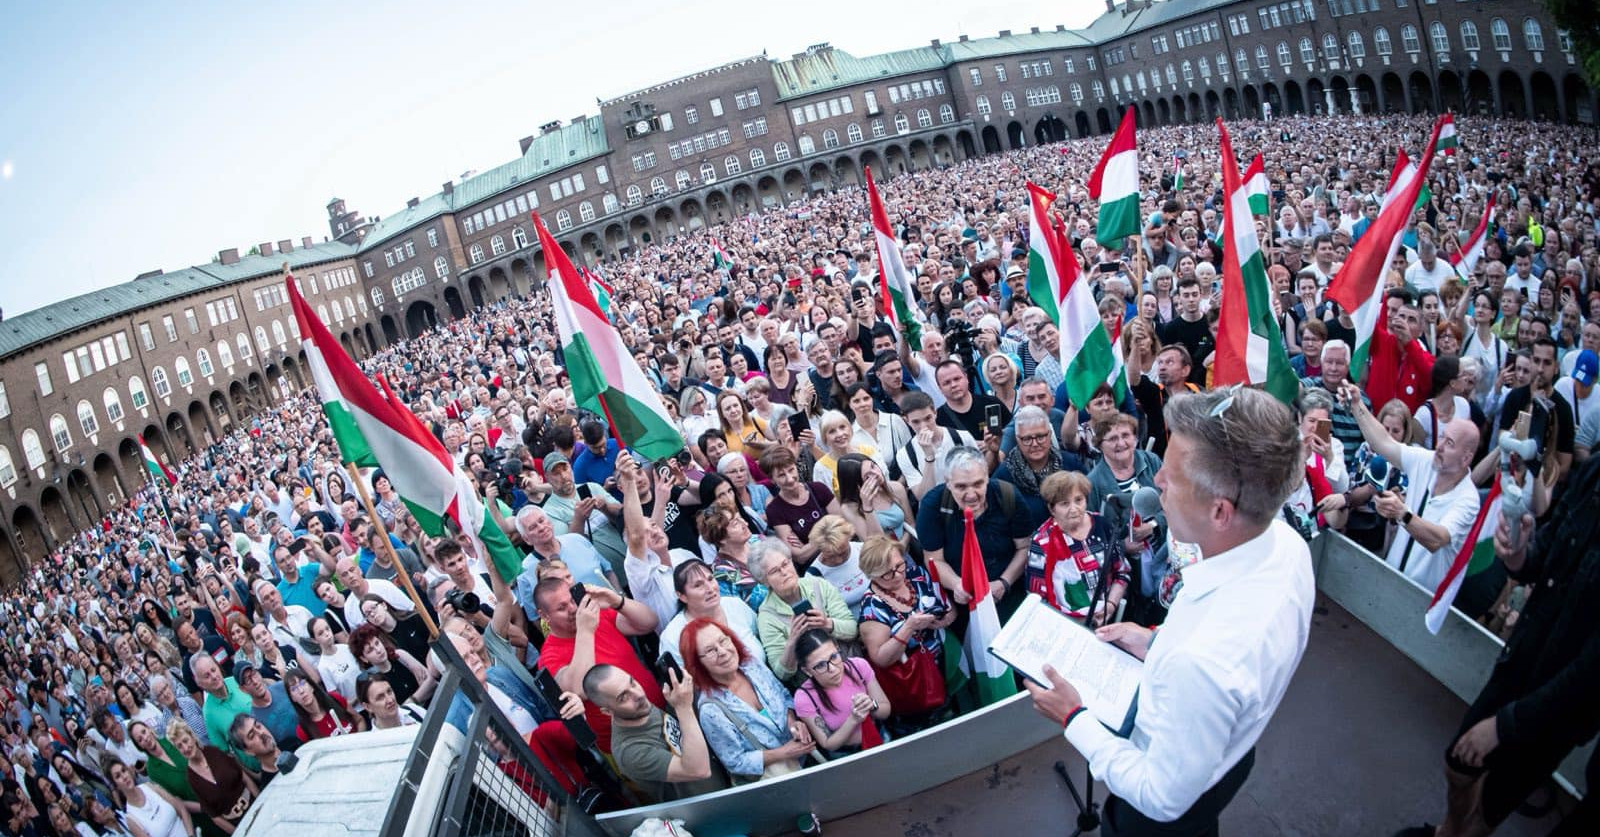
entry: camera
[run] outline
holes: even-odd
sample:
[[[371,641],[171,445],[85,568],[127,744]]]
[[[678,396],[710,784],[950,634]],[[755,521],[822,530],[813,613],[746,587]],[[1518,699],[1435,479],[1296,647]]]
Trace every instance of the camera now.
[[[445,595],[445,601],[457,612],[463,615],[473,615],[481,612],[481,599],[475,593],[457,588],[447,591]]]

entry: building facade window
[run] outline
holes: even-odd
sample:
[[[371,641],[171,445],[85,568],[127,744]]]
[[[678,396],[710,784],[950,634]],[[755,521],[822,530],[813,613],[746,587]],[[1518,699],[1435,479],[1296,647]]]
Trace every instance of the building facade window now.
[[[129,388],[130,402],[133,408],[139,410],[143,410],[148,404],[148,395],[144,384],[141,379],[137,377],[132,377],[129,382]]]
[[[86,400],[80,400],[77,406],[77,414],[81,429],[86,437],[95,437],[99,431],[98,421],[91,404]]]
[[[824,148],[829,149],[837,148],[840,144],[838,134],[836,130],[830,128],[824,130],[822,135]]]
[[[211,378],[214,374],[214,368],[209,351],[204,348],[197,350],[197,363],[199,371],[202,377]]]
[[[731,177],[742,173],[743,164],[740,158],[736,155],[728,155],[724,161],[724,169],[727,175]]]
[[[236,337],[237,354],[240,359],[248,361],[253,356],[253,351],[249,334],[241,333]],[[264,331],[262,335],[264,339]]]
[[[557,212],[557,224],[558,230],[563,231],[569,230],[573,224],[570,212],[566,208]]]
[[[47,396],[53,393],[53,384],[47,362],[38,362],[35,364],[36,382],[40,396]]]
[[[108,419],[113,423],[119,423],[123,421],[125,416],[118,391],[112,388],[107,388],[103,394],[103,403]]]
[[[476,264],[484,260],[484,252],[481,244],[474,243],[469,249],[469,263]]]
[[[579,206],[579,216],[581,222],[589,222],[594,220],[595,216],[595,211],[591,201],[583,201]]]
[[[629,206],[637,206],[643,203],[643,190],[636,184],[631,184],[627,189],[625,193],[626,199]]]
[[[527,234],[524,228],[519,225],[512,230],[512,237],[513,247],[520,250],[528,246],[528,241]],[[436,266],[438,262],[436,259]]]
[[[1512,48],[1512,42],[1507,22],[1501,18],[1494,18],[1491,22],[1491,34],[1495,50],[1502,52],[1509,52]]]
[[[500,256],[506,252],[506,246],[503,236],[497,234],[492,237],[490,242],[491,252],[494,256]]]
[[[1407,24],[1401,30],[1403,48],[1408,53],[1415,54],[1421,51],[1419,33],[1415,26]]]
[[[49,421],[49,427],[54,447],[58,453],[64,453],[71,449],[73,441],[67,421],[61,414],[53,414]]]
[[[1542,32],[1542,26],[1537,20],[1530,17],[1524,20],[1523,29],[1527,50],[1534,52],[1542,52],[1545,48]]]
[[[1463,49],[1467,51],[1478,51],[1482,48],[1477,28],[1474,22],[1470,21],[1462,21],[1460,28],[1460,35]]]
[[[786,142],[779,141],[774,147],[774,155],[776,160],[780,162],[789,160],[791,156],[789,147]]]
[[[942,124],[948,124],[955,121],[955,111],[953,106],[947,103],[940,106],[939,115],[940,113],[940,120]]]
[[[30,428],[24,431],[22,438],[22,445],[27,466],[31,469],[42,468],[45,463],[45,454],[41,444],[39,436],[36,431]]]
[[[1446,28],[1442,23],[1435,21],[1430,26],[1430,37],[1433,49],[1436,53],[1447,54],[1450,50],[1450,42],[1448,32]]]
[[[0,488],[9,488],[17,482],[17,473],[9,449],[0,444]]]
[[[806,155],[813,153],[815,149],[814,141],[810,135],[806,134],[802,134],[798,139],[798,143],[799,154]]]
[[[218,342],[216,348],[216,353],[217,361],[226,369],[231,370],[234,365],[234,360],[231,346],[225,339]]]
[[[760,148],[752,148],[749,153],[750,166],[754,169],[758,169],[766,165],[765,151]]]

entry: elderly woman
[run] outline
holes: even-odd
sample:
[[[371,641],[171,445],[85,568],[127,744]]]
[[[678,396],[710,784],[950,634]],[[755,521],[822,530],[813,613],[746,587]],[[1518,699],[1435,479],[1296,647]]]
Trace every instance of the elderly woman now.
[[[869,587],[869,580],[859,568],[859,558],[863,542],[852,540],[856,530],[845,517],[838,515],[825,515],[813,528],[811,541],[819,547],[817,557],[808,570],[830,583],[840,594],[854,616],[859,618],[861,602]]]
[[[696,701],[700,724],[709,746],[737,783],[746,783],[799,770],[801,759],[812,752],[815,746],[808,728],[795,716],[792,697],[785,687],[727,627],[708,619],[696,619],[687,624],[682,635],[683,667],[698,690]]]
[[[899,732],[908,732],[926,726],[944,702],[945,686],[941,663],[945,630],[956,618],[939,586],[930,579],[923,568],[908,559],[903,543],[878,535],[862,546],[860,569],[871,580],[869,590],[863,599],[859,627],[866,655],[894,706]]]
[[[679,644],[683,630],[688,623],[697,619],[708,619],[729,628],[741,642],[752,648],[760,647],[756,613],[740,597],[723,594],[717,580],[708,566],[701,562],[690,560],[677,565],[672,572],[673,583],[679,605],[677,613],[665,623],[660,633],[660,649],[682,662],[683,658]]]
[[[715,557],[711,567],[723,594],[737,596],[753,608],[758,608],[767,596],[767,588],[754,578],[747,564],[747,552],[751,536],[750,528],[742,516],[721,505],[712,505],[698,513],[697,524],[701,538],[715,549]]]
[[[708,430],[721,432],[718,417],[711,413],[709,396],[706,391],[698,386],[687,386],[679,396],[678,402],[681,419],[680,423],[684,438],[692,440],[698,439]],[[700,462],[701,468],[710,468],[710,463]],[[690,445],[691,454],[697,452],[696,446]]]
[[[1029,521],[1037,528],[1049,515],[1048,505],[1041,495],[1041,485],[1047,477],[1066,469],[1064,458],[1056,444],[1048,413],[1038,406],[1028,404],[1018,411],[1013,422],[1017,444],[1004,457],[994,475],[997,480],[1010,483],[1017,488],[1029,510]]]
[[[772,495],[771,489],[753,479],[750,467],[750,459],[744,454],[729,452],[722,455],[716,462],[716,472],[724,477],[733,489],[737,504],[752,516],[764,521],[766,506]]]
[[[1080,621],[1091,619],[1096,627],[1111,620],[1124,596],[1131,577],[1130,567],[1124,556],[1121,540],[1103,516],[1087,509],[1091,485],[1087,476],[1077,472],[1059,471],[1046,478],[1041,485],[1041,495],[1049,510],[1049,517],[1033,535],[1027,571],[1027,588],[1059,611]]]
[[[833,410],[823,412],[819,425],[823,453],[818,459],[812,471],[812,480],[827,485],[836,495],[838,491],[837,471],[839,458],[851,453],[857,453],[876,458],[879,450],[872,444],[858,444],[849,418],[841,412]],[[870,401],[870,394],[865,394],[866,398]]]
[[[798,635],[812,628],[824,629],[837,640],[853,640],[858,634],[857,621],[837,589],[824,579],[815,576],[799,577],[788,546],[780,540],[769,538],[756,543],[749,552],[750,570],[757,581],[767,586],[771,593],[757,609],[757,627],[767,662],[774,674],[786,681],[794,678],[798,671],[793,644]]]
[[[947,455],[948,481],[925,494],[917,513],[917,534],[927,563],[937,568],[939,580],[959,604],[966,604],[970,597],[961,587],[961,575],[954,567],[960,564],[966,529],[965,519],[970,515],[992,595],[996,597],[1002,619],[1010,616],[1025,596],[1021,582],[1034,528],[1029,525],[1029,511],[1016,487],[991,478],[983,455],[971,448],[958,448]],[[954,559],[954,565],[946,557],[947,548]]]

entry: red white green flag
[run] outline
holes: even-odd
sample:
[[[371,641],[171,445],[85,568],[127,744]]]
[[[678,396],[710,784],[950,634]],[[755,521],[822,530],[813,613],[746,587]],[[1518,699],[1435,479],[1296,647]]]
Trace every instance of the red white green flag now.
[[[1446,113],[1441,118],[1442,125],[1438,133],[1435,148],[1446,156],[1454,156],[1459,148],[1459,140],[1452,114]]]
[[[1272,306],[1270,285],[1248,198],[1225,125],[1219,117],[1217,123],[1220,135],[1227,240],[1223,249],[1223,277],[1214,372],[1214,385],[1260,385],[1280,400],[1293,405],[1298,393],[1299,380],[1293,371]]]
[[[177,478],[156,456],[140,434],[137,439],[139,449],[144,466],[152,480],[163,486],[171,486],[177,482]]]
[[[1176,191],[1184,188],[1184,183],[1183,158],[1176,153],[1173,154],[1173,189]]]
[[[1030,299],[1049,314],[1060,330],[1060,357],[1069,400],[1080,409],[1085,409],[1096,388],[1109,381],[1116,387],[1122,376],[1118,374],[1118,359],[1113,340],[1099,316],[1089,277],[1082,272],[1062,222],[1048,213],[1057,196],[1042,187],[1028,181],[1030,206],[1029,263],[1027,281]]]
[[[1244,179],[1250,209],[1253,215],[1270,215],[1270,184],[1264,169],[1264,161],[1262,155],[1257,153],[1245,171]]]
[[[1130,105],[1125,112],[1117,130],[1091,175],[1088,185],[1090,196],[1100,202],[1095,237],[1101,245],[1117,247],[1124,237],[1141,233],[1140,214],[1140,184],[1136,138],[1136,119],[1134,107]]]
[[[898,240],[895,236],[877,189],[870,167],[866,167],[865,171],[870,213],[875,235],[879,272],[879,288],[886,315],[897,336],[902,334],[911,347],[920,346],[922,312],[916,302],[911,274],[905,263]]]
[[[1471,284],[1473,272],[1477,263],[1484,252],[1489,230],[1493,223],[1495,204],[1495,194],[1491,192],[1486,198],[1485,210],[1477,226],[1466,244],[1460,251],[1450,254],[1449,260],[1463,280]]]
[[[733,261],[718,239],[712,238],[711,240],[713,269],[720,272],[727,273],[731,271],[733,265]]]
[[[1500,471],[1483,502],[1461,549],[1436,590],[1425,615],[1425,624],[1431,634],[1438,634],[1465,578],[1487,568],[1495,558],[1493,538],[1501,519],[1503,482],[1510,477]]]
[[[605,415],[620,443],[633,448],[637,454],[648,460],[665,460],[684,448],[684,440],[663,407],[661,399],[603,312],[574,264],[550,234],[537,213],[531,217],[550,272],[549,288],[560,337],[564,364],[568,372],[574,400],[580,406]]]
[[[492,563],[506,583],[513,583],[521,570],[522,557],[479,500],[473,480],[456,464],[443,445],[387,387],[378,388],[349,357],[299,293],[293,278],[286,275],[286,287],[325,414],[349,420],[343,436],[337,436],[345,462],[355,461],[343,446],[358,439],[373,467],[382,468],[421,527],[432,536],[448,536],[447,519],[471,538],[481,557]],[[329,404],[338,404],[339,412],[327,413]]]
[[[971,685],[979,706],[990,704],[1017,693],[1017,688],[1010,667],[988,650],[1000,632],[998,612],[976,533],[972,511],[964,509],[965,533],[962,554],[961,584],[968,597],[969,619],[964,644]]]

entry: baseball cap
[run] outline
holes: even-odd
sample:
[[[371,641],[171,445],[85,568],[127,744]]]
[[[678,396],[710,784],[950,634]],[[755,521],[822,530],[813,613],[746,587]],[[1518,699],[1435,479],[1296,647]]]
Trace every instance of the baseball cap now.
[[[259,669],[253,664],[246,660],[241,660],[236,661],[233,667],[233,676],[236,681],[242,679],[244,673],[247,671],[259,673]]]
[[[1595,382],[1597,375],[1600,371],[1600,359],[1593,350],[1585,350],[1579,351],[1571,377],[1576,383],[1586,386],[1592,386]]]
[[[558,451],[556,451],[546,455],[543,460],[543,469],[547,473],[553,468],[558,465],[570,465],[570,462],[566,455]]]

